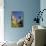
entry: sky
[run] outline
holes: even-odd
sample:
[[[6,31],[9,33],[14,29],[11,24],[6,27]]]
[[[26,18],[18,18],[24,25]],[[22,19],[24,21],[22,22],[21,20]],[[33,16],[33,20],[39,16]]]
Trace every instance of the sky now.
[[[16,16],[17,19],[19,19],[20,15],[22,19],[24,15],[24,12],[22,11],[12,11],[12,16]]]

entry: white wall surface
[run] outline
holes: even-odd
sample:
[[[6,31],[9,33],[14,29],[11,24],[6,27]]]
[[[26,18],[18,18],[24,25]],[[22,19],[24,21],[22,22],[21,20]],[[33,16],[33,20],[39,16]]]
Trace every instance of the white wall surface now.
[[[3,6],[4,6],[3,0],[0,0],[0,42],[4,41],[4,10]]]
[[[40,0],[40,7],[41,11],[44,9],[46,9],[46,0]],[[40,23],[41,25],[46,26],[46,10],[44,11],[42,17],[43,15],[43,23],[41,20]]]

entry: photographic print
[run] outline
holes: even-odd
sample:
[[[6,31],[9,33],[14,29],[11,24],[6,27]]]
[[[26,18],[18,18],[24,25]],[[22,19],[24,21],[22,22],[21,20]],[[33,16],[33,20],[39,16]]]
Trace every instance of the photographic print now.
[[[11,27],[23,27],[24,16],[24,12],[22,11],[12,11],[11,16]]]

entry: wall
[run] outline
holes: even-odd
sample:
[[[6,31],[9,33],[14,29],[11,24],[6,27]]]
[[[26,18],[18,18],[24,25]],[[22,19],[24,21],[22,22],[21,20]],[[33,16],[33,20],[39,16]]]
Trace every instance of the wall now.
[[[0,0],[0,42],[4,41],[4,11],[3,4],[3,0]]]
[[[40,7],[41,11],[44,9],[46,9],[46,5],[44,4],[46,4],[46,0],[41,0],[40,3]],[[46,27],[46,19],[45,21],[46,17],[46,11],[44,11],[42,16],[44,20],[42,23],[42,21],[40,22],[41,24],[42,25]]]
[[[40,0],[4,0],[4,32],[5,40],[10,41],[17,41],[21,38],[25,36],[31,29],[32,28],[32,24],[34,24],[33,20],[34,18],[35,17],[36,17],[35,11],[36,12],[40,10]],[[11,17],[11,11],[24,11],[24,27],[22,28],[12,28],[10,24],[11,19],[10,21]]]

